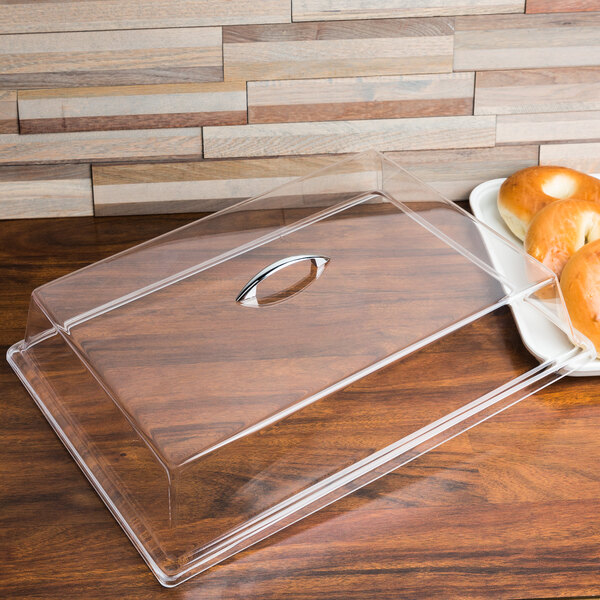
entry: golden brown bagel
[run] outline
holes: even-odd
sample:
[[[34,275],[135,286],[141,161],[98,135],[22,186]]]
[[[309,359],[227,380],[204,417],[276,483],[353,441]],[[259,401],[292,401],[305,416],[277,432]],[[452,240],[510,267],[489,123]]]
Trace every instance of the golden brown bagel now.
[[[560,283],[566,305],[574,327],[590,339],[598,351],[600,347],[600,239],[585,245],[572,256],[563,269]]]
[[[600,202],[594,202],[576,199],[569,199],[554,202],[541,209],[533,218],[529,226],[525,240],[525,250],[532,256],[554,271],[559,278],[565,265],[571,256],[585,244],[600,239]]]
[[[545,206],[559,199],[577,198],[581,200],[600,201],[600,181],[593,177],[565,167],[547,166],[533,166],[518,171],[505,180],[498,193],[498,209],[506,224],[519,239],[524,240],[529,225],[535,214]]]

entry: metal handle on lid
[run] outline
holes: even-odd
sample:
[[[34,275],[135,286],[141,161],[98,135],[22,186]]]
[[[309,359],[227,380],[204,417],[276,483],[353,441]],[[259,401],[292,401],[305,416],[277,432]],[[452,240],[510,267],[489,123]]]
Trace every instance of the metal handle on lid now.
[[[246,306],[257,307],[277,303],[288,299],[295,295],[304,289],[314,281],[320,277],[330,259],[328,257],[317,255],[298,255],[288,257],[275,262],[263,269],[254,276],[248,282],[242,289],[236,298],[236,302]],[[304,261],[310,261],[310,273],[304,278],[293,285],[277,293],[267,297],[259,299],[257,296],[257,290],[258,286],[263,280],[277,272],[289,266]]]

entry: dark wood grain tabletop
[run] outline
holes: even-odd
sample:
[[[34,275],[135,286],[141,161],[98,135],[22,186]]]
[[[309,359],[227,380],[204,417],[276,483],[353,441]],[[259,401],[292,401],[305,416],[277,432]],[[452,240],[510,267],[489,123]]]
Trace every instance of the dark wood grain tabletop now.
[[[4,359],[0,364],[0,474],[0,598],[89,599],[120,598],[269,599],[334,598],[345,599],[514,598],[592,598],[600,595],[600,378],[567,378],[390,474],[170,591],[160,586],[65,449]],[[30,292],[37,286],[190,221],[198,215],[0,221],[0,345],[3,352],[24,335]],[[501,311],[500,333],[514,361],[529,361],[508,310]]]

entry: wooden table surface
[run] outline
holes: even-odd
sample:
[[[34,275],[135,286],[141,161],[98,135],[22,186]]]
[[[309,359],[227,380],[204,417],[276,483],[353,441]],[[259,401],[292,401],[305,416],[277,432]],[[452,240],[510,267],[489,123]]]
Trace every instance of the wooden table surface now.
[[[1,361],[0,481],[0,598],[189,598],[216,599],[337,598],[366,600],[370,598],[540,598],[600,596],[600,390],[598,378],[566,379],[402,468],[173,590],[162,589],[51,429],[6,362]],[[23,337],[30,291],[40,284],[194,219],[194,215],[112,218],[82,218],[0,222],[0,344],[2,350]],[[514,352],[521,352],[509,312],[505,310],[506,332],[515,337]]]

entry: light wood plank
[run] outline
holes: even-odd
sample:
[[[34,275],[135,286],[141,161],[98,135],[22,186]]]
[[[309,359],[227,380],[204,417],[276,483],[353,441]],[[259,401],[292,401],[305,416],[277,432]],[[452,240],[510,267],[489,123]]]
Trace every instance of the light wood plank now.
[[[224,127],[208,127],[204,129],[205,158],[213,158],[268,156],[350,152],[376,148],[382,151],[391,150],[411,150],[493,146],[495,138],[495,117],[458,116],[454,117],[442,117],[301,123],[264,124]]]
[[[64,86],[144,84],[157,83],[215,81],[222,79],[222,60],[221,29],[217,27],[187,28],[29,34],[15,35],[0,35],[0,88],[25,89]]]
[[[252,123],[392,118],[404,117],[464,115],[472,114],[474,74],[470,73],[368,77],[269,81],[248,83],[248,120]]]
[[[93,165],[93,182],[95,209],[96,215],[116,215],[216,211],[249,197],[263,193],[275,187],[340,160],[340,155],[322,155],[318,156],[299,156],[153,164]],[[452,200],[463,200],[478,183],[497,177],[505,177],[522,168],[538,163],[538,146],[504,146],[506,147],[388,153],[389,157]]]
[[[127,0],[46,0],[35,2],[28,0],[12,0],[0,4],[0,33],[21,33],[92,30],[136,29],[266,23],[285,23],[291,20],[289,0],[236,0],[230,3],[219,0]]]
[[[17,167],[0,167],[0,219],[84,216],[93,214],[91,176],[90,165],[30,165]]]
[[[5,133],[18,133],[17,106],[17,91],[0,91],[0,134]]]
[[[478,16],[456,17],[456,26],[454,62],[454,70],[480,70],[583,66],[600,65],[600,13],[581,14],[577,12],[567,15],[532,15]]]
[[[225,27],[223,33],[224,72],[226,80],[250,80],[293,79],[323,77],[367,76],[397,74],[450,72],[452,68],[453,36],[453,22],[451,18],[358,21],[347,23],[297,23],[290,25],[257,25]]]
[[[453,15],[514,13],[524,13],[525,0],[452,0],[448,1],[440,0],[387,0],[383,2],[379,0],[292,0],[292,16],[294,21],[338,20],[436,16]]]
[[[496,143],[500,144],[511,143],[533,143],[566,141],[593,140],[600,139],[600,111],[588,111],[584,112],[546,113],[539,114],[503,115],[497,116],[497,124]]]
[[[600,11],[600,0],[527,0],[526,5],[526,13],[544,13],[569,12]]]
[[[266,158],[156,164],[94,165],[93,172],[94,196],[96,215],[146,214],[174,212],[199,212],[219,210],[247,198],[261,193],[339,160],[338,155]]]
[[[386,154],[410,172],[435,188],[443,195],[452,200],[466,200],[475,186],[485,181],[496,178],[507,177],[520,169],[538,164],[538,146],[527,145],[525,146],[509,146],[489,148],[421,151],[417,152],[392,152]]]
[[[547,165],[556,165],[569,167],[587,173],[600,174],[600,142],[595,143],[557,144],[542,145],[540,148],[540,164]]]
[[[600,67],[581,67],[577,68],[540,69],[481,72],[477,74],[475,96],[475,114],[508,114],[600,110]]]
[[[35,162],[47,163],[129,160],[168,159],[181,157],[202,158],[202,137],[200,128],[178,128],[174,129],[134,130],[99,132],[64,133],[22,135],[0,135],[0,164],[23,164]]]
[[[20,91],[18,99],[20,127],[21,133],[34,133],[172,127],[196,127],[204,125],[228,125],[245,123],[247,116],[245,82],[218,82],[194,84],[170,84],[143,86],[126,86]]]

